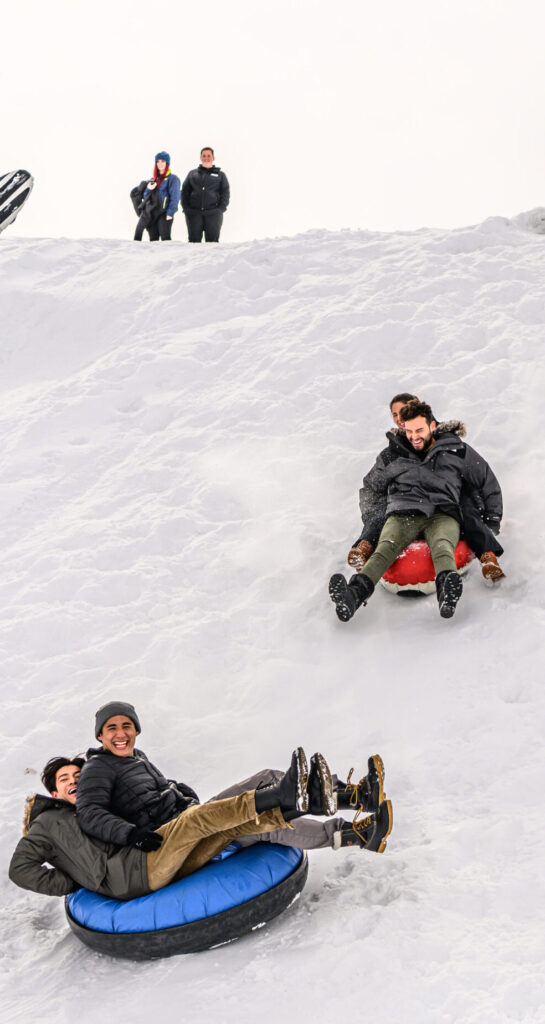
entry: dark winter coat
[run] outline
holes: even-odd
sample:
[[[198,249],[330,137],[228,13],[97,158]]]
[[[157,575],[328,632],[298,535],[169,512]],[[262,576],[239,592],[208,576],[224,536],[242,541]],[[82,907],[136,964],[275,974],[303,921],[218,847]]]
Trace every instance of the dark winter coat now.
[[[147,186],[142,197],[145,204],[147,197],[154,193],[158,193],[160,200],[160,213],[164,213],[168,217],[173,217],[177,210],[180,200],[180,179],[169,170],[166,176],[158,188],[150,190]]]
[[[157,189],[150,191],[147,188],[147,181],[142,181],[139,185],[132,189],[130,195],[135,211],[141,220],[144,227],[147,227],[158,219],[162,212],[162,202],[160,194]],[[144,193],[146,193],[146,197],[144,200]]]
[[[364,479],[360,495],[360,508],[364,525],[364,536],[375,544],[388,515],[417,512],[430,516],[435,512],[443,512],[461,521],[460,499],[463,487],[469,493],[486,520],[500,524],[502,513],[502,498],[500,486],[494,474],[482,456],[461,439],[465,434],[464,425],[457,420],[438,424],[434,432],[435,442],[422,457],[415,452],[403,431],[395,430],[387,432],[388,446],[378,456],[375,465]]]
[[[177,816],[191,805],[199,802],[197,795],[189,786],[165,778],[140,750],[135,749],[131,757],[119,757],[101,747],[87,751],[87,760],[82,769],[77,788],[77,820],[85,832],[106,842],[124,845],[129,843],[135,827],[154,830]]]
[[[9,879],[22,888],[52,896],[62,896],[83,887],[113,898],[130,899],[149,893],[145,853],[130,847],[119,847],[87,836],[77,824],[75,806],[67,801],[36,795],[27,800],[22,838],[19,842],[12,857],[9,869]]]
[[[230,191],[228,180],[224,172],[214,165],[210,168],[206,168],[201,165],[189,173],[183,183],[181,193],[181,202],[184,212],[189,209],[198,210],[204,212],[211,210],[219,210],[224,213],[229,203]]]

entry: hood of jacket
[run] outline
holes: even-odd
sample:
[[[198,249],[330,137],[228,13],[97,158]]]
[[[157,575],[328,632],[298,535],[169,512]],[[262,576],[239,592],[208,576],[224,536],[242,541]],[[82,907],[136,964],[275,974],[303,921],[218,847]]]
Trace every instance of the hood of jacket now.
[[[75,812],[75,806],[66,801],[51,797],[47,797],[41,794],[28,795],[25,804],[22,835],[26,835],[30,827],[40,814],[49,810],[68,808]]]
[[[438,439],[449,433],[461,438],[466,437],[466,428],[464,423],[459,420],[451,420],[438,423],[433,433],[433,438]],[[390,446],[396,449],[400,448],[407,451],[413,451],[412,447],[406,437],[405,431],[397,427],[394,427],[386,432],[386,437],[389,442]]]

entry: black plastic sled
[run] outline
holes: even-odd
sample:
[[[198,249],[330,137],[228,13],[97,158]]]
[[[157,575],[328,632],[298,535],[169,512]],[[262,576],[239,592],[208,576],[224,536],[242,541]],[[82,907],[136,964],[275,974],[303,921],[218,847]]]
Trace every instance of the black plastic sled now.
[[[25,170],[18,170],[0,174],[0,232],[13,222],[32,191],[34,180],[30,173]]]

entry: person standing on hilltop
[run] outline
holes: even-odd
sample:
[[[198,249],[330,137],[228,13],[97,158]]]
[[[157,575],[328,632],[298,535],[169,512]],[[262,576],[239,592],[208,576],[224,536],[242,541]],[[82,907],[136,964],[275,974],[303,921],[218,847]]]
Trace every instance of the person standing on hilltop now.
[[[171,240],[172,223],[180,200],[180,179],[170,171],[170,154],[164,150],[156,154],[153,173],[149,181],[143,181],[131,191],[131,197],[135,210],[139,217],[133,240],[141,241],[144,229],[148,231],[150,241],[163,240]]]
[[[204,147],[200,152],[201,165],[189,172],[182,185],[181,202],[187,225],[189,242],[201,242],[204,232],[205,242],[218,242],[224,214],[228,206],[230,197],[229,182],[224,172],[214,164],[214,150],[210,147]]]

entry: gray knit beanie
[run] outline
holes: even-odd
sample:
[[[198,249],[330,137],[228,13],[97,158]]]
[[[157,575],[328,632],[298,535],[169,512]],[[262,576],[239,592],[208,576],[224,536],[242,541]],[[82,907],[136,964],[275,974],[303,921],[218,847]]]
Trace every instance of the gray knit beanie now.
[[[113,701],[104,705],[96,711],[95,724],[95,736],[98,740],[99,735],[102,731],[103,727],[107,720],[116,715],[124,715],[131,719],[135,725],[138,734],[141,732],[141,726],[135,709],[132,704],[119,701]]]

